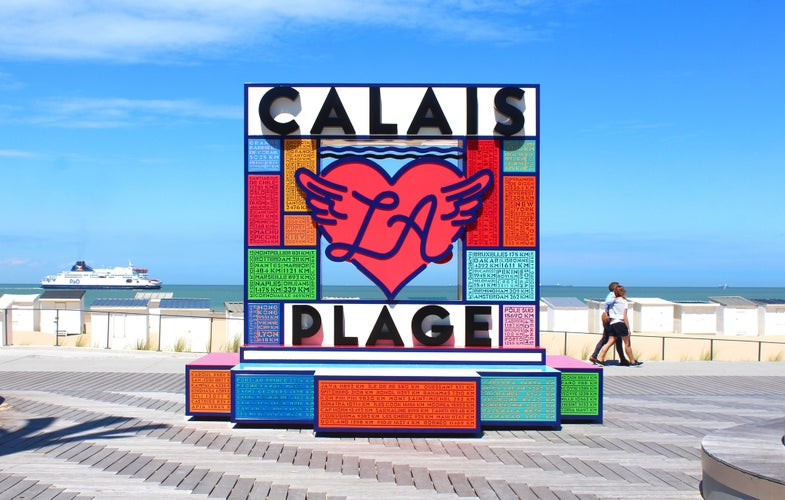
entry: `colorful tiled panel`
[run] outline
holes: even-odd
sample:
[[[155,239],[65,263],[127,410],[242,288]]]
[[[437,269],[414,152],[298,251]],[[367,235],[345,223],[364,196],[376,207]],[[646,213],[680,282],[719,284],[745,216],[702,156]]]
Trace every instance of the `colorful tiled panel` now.
[[[232,409],[232,421],[241,422],[293,423],[291,424],[313,423],[314,403],[313,373],[293,372],[274,372],[232,371],[233,396]]]
[[[563,418],[589,417],[600,418],[599,391],[599,373],[595,372],[577,372],[563,371],[561,378],[561,413]]]
[[[365,379],[321,377],[317,373],[316,378],[318,403],[315,430],[326,432],[366,431],[389,432],[427,432],[475,433],[479,431],[478,407],[479,377],[471,379],[440,379],[372,378]]]
[[[186,414],[192,416],[231,416],[231,390],[230,371],[239,361],[239,353],[211,353],[186,365]]]
[[[589,421],[602,422],[603,369],[592,364],[566,356],[558,355],[547,355],[546,360],[548,366],[561,371],[561,416],[563,421]]]
[[[481,419],[483,424],[522,426],[521,424],[551,426],[559,425],[559,414],[558,410],[559,394],[559,373],[529,374],[502,374],[482,373],[481,400]]]

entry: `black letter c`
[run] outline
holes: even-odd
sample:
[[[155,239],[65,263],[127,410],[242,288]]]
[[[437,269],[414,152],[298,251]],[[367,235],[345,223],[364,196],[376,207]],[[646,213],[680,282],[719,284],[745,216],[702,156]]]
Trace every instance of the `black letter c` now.
[[[280,98],[285,98],[294,102],[299,96],[299,92],[295,89],[291,87],[275,87],[266,92],[260,101],[258,111],[262,123],[266,128],[275,133],[284,136],[289,134],[300,128],[295,120],[291,120],[283,123],[275,120],[271,113],[271,108],[274,102]]]

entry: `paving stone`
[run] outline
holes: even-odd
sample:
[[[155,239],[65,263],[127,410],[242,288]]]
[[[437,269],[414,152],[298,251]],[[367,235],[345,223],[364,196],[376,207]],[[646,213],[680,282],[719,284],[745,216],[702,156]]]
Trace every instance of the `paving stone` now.
[[[410,466],[406,464],[393,464],[393,471],[395,478],[395,483],[398,485],[409,486],[414,485],[414,481],[411,470]]]
[[[248,456],[253,457],[263,457],[265,454],[270,443],[263,441],[257,441],[254,445],[251,451],[249,452]]]
[[[221,478],[223,474],[217,471],[210,471],[201,479],[192,492],[194,494],[209,494]]]
[[[118,471],[118,475],[125,475],[132,476],[140,470],[152,460],[152,457],[142,455],[122,469]]]
[[[118,472],[123,469],[141,456],[141,454],[137,453],[125,453],[121,458],[105,468],[104,470],[108,472]]]
[[[249,496],[250,492],[254,485],[254,480],[250,478],[239,478],[235,483],[230,493],[227,498],[230,500],[244,500]]]
[[[14,484],[9,488],[0,491],[0,500],[8,500],[22,498],[32,498],[27,496],[27,492],[36,485],[36,481],[26,479],[22,479]]]
[[[193,490],[200,481],[205,477],[209,470],[205,468],[193,468],[180,482],[176,487],[176,489],[183,490]]]
[[[476,476],[467,476],[468,481],[474,491],[476,496],[485,499],[494,499],[498,497],[495,492],[488,482],[484,477]]]
[[[344,475],[355,476],[359,476],[359,457],[352,455],[344,455],[343,458],[341,468],[341,473]]]
[[[214,440],[206,447],[209,449],[214,449],[219,450],[232,438],[228,435],[221,434],[216,436]]]
[[[268,500],[288,500],[289,486],[277,484],[273,484],[270,489],[268,496]]]
[[[240,476],[232,474],[226,474],[222,476],[208,496],[212,498],[227,498],[231,492]]]
[[[296,446],[292,446],[284,445],[281,449],[280,453],[276,460],[277,462],[282,463],[293,463],[295,457],[297,453],[298,449]]]
[[[455,492],[458,496],[463,497],[471,497],[476,496],[473,488],[465,475],[461,473],[448,473],[448,476]]]
[[[324,450],[313,450],[310,456],[309,467],[315,469],[325,469],[327,460],[328,453]]]
[[[435,490],[439,493],[454,493],[454,489],[446,471],[442,470],[430,470],[430,478]]]
[[[496,496],[501,500],[517,500],[519,497],[506,481],[502,480],[488,480],[488,484],[493,490]]]
[[[173,462],[165,462],[159,467],[145,480],[146,482],[161,483],[181,464]]]
[[[376,462],[377,473],[377,477],[380,482],[395,482],[395,475],[392,463],[384,461]]]
[[[277,461],[284,447],[284,443],[270,443],[267,448],[262,458],[265,460],[273,460]]]
[[[242,440],[240,444],[234,452],[235,454],[242,455],[248,455],[253,448],[256,443],[256,440],[246,438]]]
[[[342,467],[342,455],[335,453],[328,453],[326,460],[325,470],[329,472],[339,472]]]
[[[413,481],[414,486],[418,489],[433,489],[434,487],[430,477],[429,470],[425,467],[411,467],[410,470]]]
[[[369,458],[360,458],[358,463],[359,471],[359,477],[365,479],[376,479],[376,464],[374,460]]]
[[[131,476],[135,478],[140,478],[146,480],[152,476],[158,469],[166,464],[166,460],[154,458],[138,471]]]
[[[266,481],[260,481],[255,481],[251,490],[248,495],[248,500],[255,500],[266,499],[271,489],[271,483]]]
[[[179,464],[161,483],[162,486],[171,486],[175,487],[179,485],[185,477],[187,477],[194,468],[192,465],[186,464]]]

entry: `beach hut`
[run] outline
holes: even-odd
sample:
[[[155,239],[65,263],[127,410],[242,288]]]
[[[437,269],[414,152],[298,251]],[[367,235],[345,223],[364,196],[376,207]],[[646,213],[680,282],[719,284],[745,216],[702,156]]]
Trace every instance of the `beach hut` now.
[[[540,331],[552,331],[550,324],[548,320],[548,304],[541,299],[539,303],[539,324],[538,326]]]
[[[752,301],[758,304],[758,309],[759,335],[785,335],[785,299],[753,299]]]
[[[674,303],[674,332],[680,334],[699,334],[716,335],[719,330],[720,309],[721,305],[715,302],[678,302]]]
[[[210,299],[167,298],[159,300],[159,345],[161,350],[175,351],[208,352],[211,341],[211,330]]]
[[[0,345],[13,345],[14,341],[13,337],[15,332],[21,333],[26,332],[32,333],[36,328],[36,311],[38,307],[39,294],[3,294],[0,298],[0,316],[2,319],[2,326],[0,329]]]
[[[758,305],[754,302],[739,296],[717,296],[713,297],[708,297],[710,301],[722,305],[718,333],[729,336],[757,336],[759,332],[758,327]]]
[[[634,331],[652,333],[670,333],[674,332],[674,303],[660,298],[636,298],[632,299],[628,299],[633,301],[633,311],[634,322],[637,327]]]
[[[78,335],[83,333],[84,317],[84,300],[85,290],[47,290],[39,297],[40,317],[40,332],[62,335]]]
[[[584,302],[575,297],[544,297],[540,300],[547,305],[546,319],[543,321],[542,312],[540,319],[547,327],[540,330],[552,331],[575,332],[584,332],[586,328],[588,320],[588,307]]]
[[[225,302],[224,305],[225,309],[226,327],[226,346],[233,346],[236,338],[239,339],[239,344],[242,345],[244,338],[244,302]]]
[[[149,349],[151,344],[149,337],[149,319],[148,310],[149,300],[133,298],[98,298],[90,306],[91,318],[92,347],[116,349]]]

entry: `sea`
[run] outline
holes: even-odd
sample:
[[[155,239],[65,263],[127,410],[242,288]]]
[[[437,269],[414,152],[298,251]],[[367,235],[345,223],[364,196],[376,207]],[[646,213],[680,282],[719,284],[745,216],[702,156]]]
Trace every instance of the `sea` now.
[[[749,299],[774,299],[785,300],[785,287],[740,287],[726,286],[704,287],[639,287],[626,285],[628,298],[658,298],[675,302],[706,302],[710,297],[739,296]],[[213,310],[218,311],[225,310],[225,302],[242,302],[244,298],[244,285],[164,285],[158,292],[171,293],[173,298],[190,299],[209,299]],[[541,285],[539,289],[540,297],[573,297],[582,301],[586,299],[601,300],[607,295],[607,285],[587,286]],[[407,287],[396,297],[402,300],[421,301],[444,301],[457,300],[457,291],[455,287],[448,286]],[[324,286],[323,296],[334,298],[377,300],[383,300],[384,296],[378,288],[370,286]],[[97,298],[133,298],[140,290],[91,289],[86,291],[84,304],[88,308]],[[40,294],[45,291],[39,286],[31,284],[0,284],[0,294]]]

